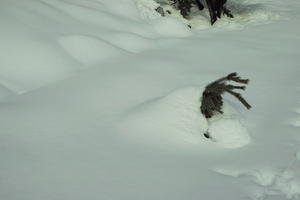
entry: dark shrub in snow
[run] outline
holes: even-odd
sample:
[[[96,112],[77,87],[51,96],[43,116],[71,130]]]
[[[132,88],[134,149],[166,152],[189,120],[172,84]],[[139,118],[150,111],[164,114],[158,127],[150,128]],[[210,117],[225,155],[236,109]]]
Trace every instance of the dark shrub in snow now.
[[[225,5],[227,0],[167,0],[171,2],[170,3],[174,5],[176,9],[180,10],[181,15],[185,18],[188,18],[192,7],[195,6],[200,10],[203,10],[205,6],[209,10],[211,25],[212,25],[216,22],[218,18],[221,18],[222,14],[223,14],[229,17],[233,18],[233,16],[230,11],[231,10],[227,9]]]
[[[242,79],[238,77],[237,73],[232,73],[224,77],[219,79],[207,85],[202,95],[202,101],[201,106],[200,108],[202,113],[206,118],[210,118],[217,112],[223,114],[222,110],[223,102],[222,95],[226,92],[232,95],[238,99],[247,109],[251,109],[251,105],[238,93],[234,91],[234,89],[238,89],[245,90],[246,86],[238,86],[227,84],[225,83],[228,81],[232,81],[244,84],[248,84],[249,80],[247,79]]]

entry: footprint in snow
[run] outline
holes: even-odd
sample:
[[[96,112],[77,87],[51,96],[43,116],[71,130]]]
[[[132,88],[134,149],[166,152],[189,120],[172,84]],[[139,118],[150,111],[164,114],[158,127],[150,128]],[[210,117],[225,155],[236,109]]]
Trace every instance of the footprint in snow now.
[[[283,196],[287,199],[292,200],[300,198],[300,185],[299,168],[300,164],[299,159],[295,159],[294,163],[290,166],[285,168],[279,169],[270,168],[266,167],[245,169],[241,169],[217,168],[213,170],[220,174],[236,178],[243,182],[245,181],[252,184],[250,187],[247,186],[246,189],[250,199],[256,200],[260,200],[271,199],[274,197],[281,197]],[[250,185],[248,184],[240,184],[242,185]],[[299,154],[300,152],[296,153]]]

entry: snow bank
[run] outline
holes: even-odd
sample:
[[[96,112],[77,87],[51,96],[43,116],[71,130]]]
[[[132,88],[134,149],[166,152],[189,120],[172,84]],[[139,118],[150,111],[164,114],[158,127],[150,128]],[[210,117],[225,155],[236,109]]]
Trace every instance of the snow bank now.
[[[265,4],[257,3],[246,0],[228,1],[227,6],[232,12],[235,18],[229,18],[224,16],[213,25],[215,26],[211,26],[209,16],[207,9],[200,11],[196,8],[192,8],[191,15],[189,20],[184,19],[178,10],[177,10],[166,1],[160,0],[137,0],[137,4],[140,12],[143,17],[150,19],[154,19],[158,18],[158,14],[155,10],[158,6],[156,2],[160,2],[166,16],[166,19],[170,17],[178,20],[185,24],[190,26],[194,29],[201,29],[199,30],[208,29],[220,29],[220,28],[229,30],[230,29],[239,29],[243,27],[251,25],[266,24],[271,22],[280,18],[278,14],[273,13]],[[168,13],[167,10],[171,12],[171,14]]]
[[[200,112],[201,101],[201,97],[204,87],[191,86],[179,89],[165,96],[148,101],[130,110],[121,123],[121,127],[120,130],[122,134],[138,142],[145,143],[156,146],[180,146],[199,145],[201,148],[216,145],[223,148],[236,148],[244,146],[251,141],[246,129],[242,126],[234,109],[227,104],[224,107],[224,115],[218,115],[208,121]],[[204,137],[204,133],[206,133],[209,132],[212,137],[213,144],[211,140]]]
[[[158,98],[144,103],[133,109],[126,115],[122,125],[122,129],[123,134],[134,138],[139,142],[144,142],[149,143],[152,145],[173,145],[194,144],[198,144],[202,142],[204,137],[203,134],[207,131],[208,127],[207,121],[199,111],[200,90],[196,87],[191,87],[189,88],[180,89],[164,97]]]
[[[226,102],[225,102],[223,106],[223,115],[219,114],[208,120],[209,126],[209,132],[213,139],[216,140],[216,144],[223,147],[228,148],[238,148],[246,145],[250,143],[251,140],[246,129],[242,124],[239,119],[240,117],[235,109]]]

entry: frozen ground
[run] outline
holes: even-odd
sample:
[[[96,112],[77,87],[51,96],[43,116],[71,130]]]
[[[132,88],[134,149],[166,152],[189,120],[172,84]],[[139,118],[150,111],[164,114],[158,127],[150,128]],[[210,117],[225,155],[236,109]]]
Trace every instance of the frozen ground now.
[[[300,199],[300,81],[299,51],[300,41],[300,2],[296,0],[227,0],[236,17],[232,20],[223,18],[210,28],[206,12],[192,18],[192,30],[186,26],[186,21],[173,17],[161,18],[150,9],[153,4],[149,0],[0,0],[0,148],[0,200],[66,200],[98,199],[189,200],[241,199],[270,200]],[[227,115],[210,122],[204,121],[197,111],[199,93],[203,85],[236,70],[241,76],[250,78],[251,82],[243,96],[254,106],[249,112],[230,96],[225,96],[228,107]],[[214,130],[216,141],[207,140],[201,133],[208,127]]]

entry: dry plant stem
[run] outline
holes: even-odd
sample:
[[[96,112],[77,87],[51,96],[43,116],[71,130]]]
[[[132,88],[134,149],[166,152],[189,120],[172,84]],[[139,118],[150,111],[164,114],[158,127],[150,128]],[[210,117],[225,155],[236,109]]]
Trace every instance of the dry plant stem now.
[[[247,109],[251,109],[251,105],[238,93],[234,91],[235,89],[244,90],[247,88],[244,86],[238,86],[227,84],[225,83],[228,81],[232,81],[243,84],[248,84],[250,80],[246,79],[241,79],[238,75],[237,73],[231,73],[226,76],[219,79],[207,85],[202,95],[202,103],[200,109],[202,113],[206,118],[210,118],[216,114],[216,112],[223,114],[222,108],[223,104],[223,100],[222,95],[226,92],[232,95],[238,99]]]

